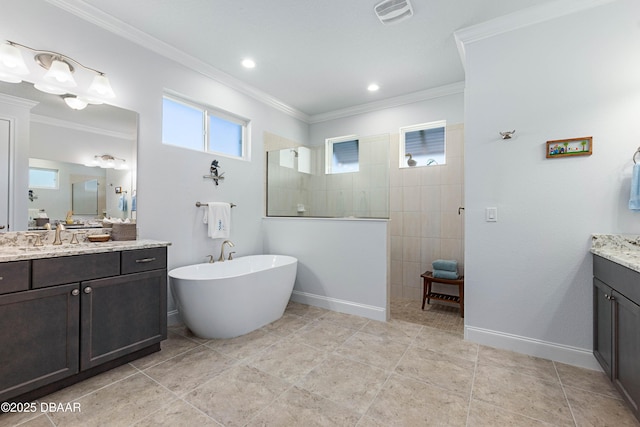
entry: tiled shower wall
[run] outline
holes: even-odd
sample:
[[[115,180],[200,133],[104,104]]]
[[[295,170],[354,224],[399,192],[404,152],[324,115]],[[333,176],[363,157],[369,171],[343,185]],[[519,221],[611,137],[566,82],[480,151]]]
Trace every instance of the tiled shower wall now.
[[[422,282],[420,275],[427,270],[431,270],[431,262],[436,259],[454,259],[458,261],[459,274],[464,274],[464,210],[458,211],[463,206],[464,124],[456,124],[446,126],[446,155],[447,163],[443,165],[399,169],[399,134],[391,134],[390,163],[390,266],[391,298],[404,298],[422,300]]]

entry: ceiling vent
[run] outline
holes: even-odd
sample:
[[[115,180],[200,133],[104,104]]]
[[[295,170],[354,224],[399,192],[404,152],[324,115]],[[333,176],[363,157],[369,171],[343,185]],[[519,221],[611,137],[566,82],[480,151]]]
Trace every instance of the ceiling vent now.
[[[374,6],[374,10],[377,16],[380,20],[385,25],[399,22],[413,16],[413,11],[409,0],[385,0]]]

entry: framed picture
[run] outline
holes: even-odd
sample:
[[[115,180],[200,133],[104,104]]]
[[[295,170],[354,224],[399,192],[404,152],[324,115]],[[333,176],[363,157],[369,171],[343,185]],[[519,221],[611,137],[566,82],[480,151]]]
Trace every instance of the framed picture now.
[[[546,141],[546,158],[567,157],[590,155],[592,154],[592,136],[588,137],[567,139]]]

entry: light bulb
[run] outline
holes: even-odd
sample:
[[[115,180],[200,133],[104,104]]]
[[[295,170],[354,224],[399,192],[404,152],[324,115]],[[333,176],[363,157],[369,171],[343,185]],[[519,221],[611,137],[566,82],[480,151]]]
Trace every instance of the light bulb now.
[[[88,104],[87,102],[77,97],[73,96],[67,96],[62,98],[64,99],[64,100],[67,105],[71,108],[75,110],[81,110],[85,108]]]
[[[11,73],[6,73],[2,71],[0,71],[0,81],[2,81],[10,83],[19,83],[23,80],[21,78],[15,75],[9,74]]]
[[[76,87],[77,85],[74,78],[72,74],[68,63],[58,59],[54,59],[52,62],[50,67],[43,79],[48,82],[59,86],[66,87]]]
[[[249,58],[242,60],[242,65],[246,68],[253,69],[251,68],[255,68],[256,64],[255,61]]]
[[[13,75],[27,75],[29,72],[20,51],[16,46],[6,43],[0,45],[0,66],[5,73],[9,73]]]
[[[35,83],[34,86],[39,91],[56,95],[62,95],[68,92],[66,90],[51,84],[43,83]]]
[[[96,96],[99,98],[115,98],[115,94],[112,89],[108,79],[104,74],[97,74],[94,78],[90,86],[87,91],[91,95]]]

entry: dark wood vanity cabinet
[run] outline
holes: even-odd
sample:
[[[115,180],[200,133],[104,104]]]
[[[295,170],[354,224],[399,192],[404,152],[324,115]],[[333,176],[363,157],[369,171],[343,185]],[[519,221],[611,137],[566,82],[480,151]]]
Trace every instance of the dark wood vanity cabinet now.
[[[594,255],[593,301],[594,305],[594,355],[606,373],[628,403],[638,419],[640,418],[640,273],[634,271],[604,258]]]
[[[62,387],[159,349],[159,343],[167,337],[167,302],[166,247],[152,248],[21,261],[20,274],[11,276],[13,280],[30,283],[27,290],[7,293],[0,291],[0,401],[20,398],[26,393],[30,399],[38,395],[43,395]],[[0,264],[0,290],[16,289],[15,285],[3,283],[8,278],[1,273],[15,272],[17,267],[10,262]]]
[[[166,292],[167,286],[165,269],[148,272],[124,275],[110,278],[92,280],[82,283],[81,324],[81,369],[87,369],[159,342],[166,338]]]
[[[79,373],[79,342],[80,320],[78,315],[80,306],[79,283],[2,295],[0,301],[0,401],[4,401],[29,391],[75,374]]]

